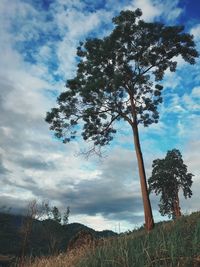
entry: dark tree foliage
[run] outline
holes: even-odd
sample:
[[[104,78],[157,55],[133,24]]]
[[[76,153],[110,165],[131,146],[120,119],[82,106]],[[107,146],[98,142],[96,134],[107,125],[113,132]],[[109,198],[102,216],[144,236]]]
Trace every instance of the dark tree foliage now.
[[[51,207],[48,202],[44,202],[42,205],[42,210],[43,208],[42,215],[43,216],[47,218],[47,220],[52,220],[60,224],[67,225],[69,220],[70,211],[70,207],[68,206],[66,210],[62,214],[60,211],[56,206]]]
[[[61,223],[61,214],[59,210],[55,205],[52,209],[53,220],[59,223]]]
[[[137,114],[137,122],[142,123],[147,126],[154,122],[158,122],[159,115],[157,109],[158,104],[162,102],[161,92],[163,87],[155,82],[162,80],[165,70],[175,71],[177,63],[175,57],[181,55],[189,64],[194,64],[197,56],[197,52],[194,48],[194,43],[190,34],[183,33],[184,28],[181,26],[165,26],[160,23],[147,23],[142,20],[137,20],[141,16],[141,12],[138,8],[135,12],[129,11],[122,11],[119,16],[114,18],[113,21],[117,26],[109,36],[102,39],[88,39],[85,43],[81,43],[77,51],[80,61],[78,65],[77,74],[75,78],[67,81],[67,90],[58,97],[58,107],[53,109],[47,113],[46,119],[51,125],[51,130],[54,130],[57,137],[67,142],[75,138],[78,123],[83,121],[82,137],[86,140],[92,140],[95,145],[107,145],[112,139],[116,131],[113,125],[116,120],[126,120],[132,125]],[[135,110],[132,110],[131,100],[135,105]]]
[[[59,244],[62,243],[62,242],[64,238],[63,233],[60,229],[60,225],[63,225],[62,224],[66,226],[68,224],[70,211],[69,207],[67,207],[67,210],[63,213],[61,213],[59,209],[55,206],[51,207],[48,202],[46,204],[44,201],[43,206],[43,217],[46,217],[46,220],[44,220],[42,225],[43,227],[43,236],[46,241],[48,245],[49,252],[52,254],[57,253],[59,250]]]
[[[115,27],[109,36],[102,39],[95,38],[87,40],[77,48],[77,53],[79,60],[76,76],[72,79],[67,81],[66,86],[67,90],[59,95],[57,102],[57,106],[47,113],[46,120],[50,125],[50,129],[54,131],[57,138],[59,138],[65,143],[70,141],[77,137],[77,132],[81,132],[83,139],[93,144],[90,152],[94,152],[99,151],[101,147],[109,144],[113,138],[116,132],[116,122],[121,120],[127,122],[132,128],[138,163],[143,197],[144,208],[149,210],[145,216],[146,224],[150,223],[149,229],[153,227],[153,221],[147,189],[143,159],[139,141],[138,124],[142,124],[148,126],[153,123],[157,123],[159,118],[158,105],[162,102],[162,98],[161,94],[163,87],[160,83],[166,70],[168,69],[173,72],[176,70],[176,57],[181,55],[184,60],[191,64],[195,64],[195,59],[198,55],[193,40],[193,36],[184,32],[184,26],[166,26],[160,23],[147,23],[140,19],[142,13],[140,9],[133,11],[121,11],[120,15],[112,19]]]
[[[63,220],[63,225],[67,225],[69,221],[70,207],[68,206],[66,211],[64,212],[62,220]]]
[[[192,184],[192,179],[193,173],[188,173],[187,168],[183,161],[182,156],[179,150],[175,149],[168,151],[165,159],[157,159],[153,161],[153,165],[152,176],[148,179],[149,187],[149,192],[155,192],[157,196],[161,194],[159,207],[161,215],[167,215],[175,219],[181,215],[179,203],[179,199],[178,192],[182,189],[185,198],[191,198],[192,194],[191,188]]]

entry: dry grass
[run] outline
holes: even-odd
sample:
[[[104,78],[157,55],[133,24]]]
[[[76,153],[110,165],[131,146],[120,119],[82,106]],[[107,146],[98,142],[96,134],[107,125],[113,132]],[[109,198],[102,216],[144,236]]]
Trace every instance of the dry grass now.
[[[33,259],[29,258],[25,259],[25,264],[22,266],[18,266],[20,265],[16,264],[16,267],[74,267],[78,265],[79,264],[81,264],[87,259],[88,255],[94,255],[95,252],[98,246],[100,248],[104,247],[108,247],[109,243],[113,241],[113,238],[105,238],[107,239],[94,240],[94,242],[90,242],[89,244],[85,244],[80,247],[70,250],[72,251],[68,251],[65,253],[59,253],[61,254],[55,256],[41,257],[37,257]]]
[[[54,256],[42,257],[34,258],[34,260],[33,260],[30,258],[27,259],[23,267],[69,267],[75,267],[81,260],[85,258],[86,254],[87,256],[89,252],[94,252],[92,251],[96,248],[95,247],[87,246],[86,245],[82,247],[77,249],[74,249],[68,252],[59,254],[60,255]]]

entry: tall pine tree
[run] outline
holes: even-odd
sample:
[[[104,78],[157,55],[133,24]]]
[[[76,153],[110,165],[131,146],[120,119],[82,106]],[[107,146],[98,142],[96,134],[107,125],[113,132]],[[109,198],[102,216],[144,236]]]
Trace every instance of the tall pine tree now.
[[[79,62],[76,76],[72,79],[67,81],[66,86],[67,90],[59,95],[57,102],[58,106],[47,113],[46,120],[51,125],[50,129],[54,131],[56,136],[65,142],[69,142],[76,137],[77,131],[81,131],[83,139],[92,142],[93,146],[91,151],[95,151],[103,146],[108,145],[113,138],[116,132],[115,123],[121,120],[126,121],[132,130],[138,164],[145,217],[145,224],[148,231],[152,229],[154,224],[147,186],[143,157],[140,145],[138,125],[142,124],[146,127],[154,123],[158,123],[159,115],[157,108],[162,101],[161,93],[163,88],[159,81],[161,81],[166,70],[175,71],[177,66],[176,57],[180,55],[187,62],[191,64],[195,64],[195,59],[198,55],[191,35],[184,32],[184,27],[180,26],[166,26],[160,23],[147,23],[140,19],[142,13],[139,8],[134,11],[121,11],[120,15],[112,19],[115,27],[109,36],[102,39],[95,38],[86,40],[85,43],[81,43],[77,50],[77,54],[79,58]]]

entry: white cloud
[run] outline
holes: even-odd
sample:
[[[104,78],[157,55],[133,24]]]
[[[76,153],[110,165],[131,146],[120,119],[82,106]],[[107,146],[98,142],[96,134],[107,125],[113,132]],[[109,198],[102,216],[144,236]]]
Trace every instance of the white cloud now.
[[[100,231],[108,229],[113,231],[117,233],[121,233],[129,230],[133,230],[133,226],[134,225],[131,225],[125,220],[116,221],[116,220],[107,219],[100,214],[98,214],[94,216],[87,216],[87,215],[83,217],[81,216],[75,216],[77,215],[71,217],[70,220],[77,221],[82,221],[83,224],[98,231]],[[134,226],[137,227],[137,222]],[[139,225],[140,227],[140,224]]]
[[[190,94],[184,94],[182,98],[183,103],[188,110],[192,111],[196,111],[200,110],[200,103],[199,103],[193,99],[193,98],[192,94],[188,95]]]
[[[191,96],[192,94],[192,97],[196,98],[200,98],[200,87],[199,86],[194,88],[193,88],[192,92]]]
[[[164,87],[164,89],[168,90],[171,89],[176,89],[180,84],[182,80],[182,77],[178,76],[176,73],[172,72],[171,72],[168,70],[167,70],[165,75],[163,83]]]
[[[169,21],[173,21],[177,18],[179,17],[182,12],[182,9],[178,7],[179,0],[173,1],[169,0],[165,1],[155,0],[132,0],[131,4],[127,5],[124,9],[135,10],[136,8],[140,8],[143,12],[143,19],[149,21],[151,21],[161,16],[162,15],[165,19]]]
[[[87,34],[96,29],[96,34],[99,33],[98,35],[105,35],[108,30],[102,29],[101,24],[110,22],[113,16],[113,12],[109,11],[101,11],[101,10],[91,13],[87,12],[83,12],[81,8],[83,8],[84,4],[80,2],[75,4],[71,2],[66,7],[66,3],[59,1],[54,7],[55,14],[54,15],[54,22],[57,26],[62,37],[62,40],[57,42],[56,46],[59,66],[58,72],[61,73],[67,79],[71,78],[74,74],[76,69],[76,49],[79,44],[79,42],[85,40]]]
[[[164,2],[162,1],[161,0],[162,5],[163,15],[166,16],[167,20],[169,21],[173,21],[177,19],[181,14],[183,11],[183,9],[179,7],[178,6],[178,5],[180,1],[181,0],[177,0],[173,1],[169,0]]]
[[[194,35],[194,39],[197,41],[200,41],[200,24],[198,24],[194,26],[191,30],[191,34]]]
[[[170,101],[170,105],[168,105],[167,110],[168,113],[172,112],[173,113],[180,113],[178,114],[185,113],[186,111],[186,110],[183,104],[183,102],[180,96],[176,93],[172,94],[169,94],[168,97],[171,98]]]
[[[135,8],[140,8],[142,10],[143,14],[144,21],[145,20],[149,20],[147,21],[154,19],[152,18],[158,17],[161,13],[162,12],[158,6],[150,0],[133,0],[131,4],[126,7],[126,9],[133,10],[137,9]]]

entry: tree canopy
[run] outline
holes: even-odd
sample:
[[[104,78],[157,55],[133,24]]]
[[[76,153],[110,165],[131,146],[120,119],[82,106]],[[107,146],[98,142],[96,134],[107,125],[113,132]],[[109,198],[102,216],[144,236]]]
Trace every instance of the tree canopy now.
[[[63,142],[68,142],[76,137],[78,128],[76,124],[81,123],[82,127],[81,133],[84,140],[92,141],[95,146],[103,146],[109,144],[116,132],[114,121],[126,120],[131,126],[137,119],[137,123],[141,123],[145,126],[158,122],[159,116],[157,108],[162,101],[161,93],[163,86],[157,82],[162,80],[164,72],[168,69],[174,73],[177,64],[176,59],[179,54],[183,59],[191,64],[195,64],[195,58],[198,54],[194,47],[193,37],[189,34],[183,32],[184,26],[166,26],[161,23],[147,23],[139,19],[142,14],[141,10],[137,9],[136,11],[122,11],[119,16],[115,17],[113,20],[115,27],[112,33],[107,37],[100,39],[96,38],[87,40],[78,47],[77,52],[79,60],[76,77],[67,81],[66,86],[67,90],[59,95],[57,100],[58,106],[47,113],[46,121],[51,124],[51,130],[55,130],[55,135],[63,140]]]
[[[161,215],[167,215],[170,217],[176,218],[181,215],[179,203],[179,199],[178,192],[182,189],[185,198],[191,198],[192,194],[191,188],[192,184],[192,178],[193,174],[187,171],[187,167],[184,163],[180,151],[176,149],[172,149],[174,150],[168,151],[165,159],[157,159],[153,161],[153,165],[152,176],[148,179],[149,187],[149,192],[155,192],[157,196],[161,194],[159,207]]]

